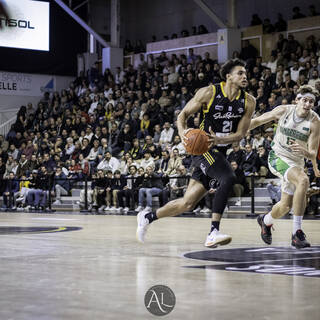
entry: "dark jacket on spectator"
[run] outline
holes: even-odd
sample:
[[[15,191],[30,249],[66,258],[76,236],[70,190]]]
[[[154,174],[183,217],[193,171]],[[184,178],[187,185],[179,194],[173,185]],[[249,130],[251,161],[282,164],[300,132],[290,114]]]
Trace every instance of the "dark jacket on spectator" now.
[[[141,188],[158,188],[162,189],[163,188],[163,184],[161,178],[158,174],[154,173],[152,173],[149,177],[146,173],[143,179]]]
[[[253,173],[257,172],[259,167],[258,156],[256,152],[254,151],[253,151],[249,153],[251,154],[246,154],[240,166],[244,173]]]
[[[6,182],[6,187],[5,192],[9,192],[14,193],[19,191],[19,184],[18,180],[14,179],[8,179]]]
[[[233,161],[237,162],[238,165],[242,165],[241,164],[245,158],[245,156],[246,152],[242,149],[238,149],[240,150],[236,152],[234,151],[233,151],[227,156],[227,160],[231,163]]]
[[[111,189],[114,190],[122,190],[126,185],[126,178],[122,175],[121,174],[120,179],[113,178],[111,182]]]

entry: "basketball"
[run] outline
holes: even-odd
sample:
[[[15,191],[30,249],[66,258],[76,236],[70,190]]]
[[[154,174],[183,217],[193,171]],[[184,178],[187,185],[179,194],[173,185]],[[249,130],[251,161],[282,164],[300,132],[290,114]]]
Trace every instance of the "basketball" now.
[[[187,152],[188,153],[192,155],[201,155],[209,150],[209,144],[208,137],[205,131],[198,129],[192,129],[186,133],[186,139],[187,137],[185,148]]]

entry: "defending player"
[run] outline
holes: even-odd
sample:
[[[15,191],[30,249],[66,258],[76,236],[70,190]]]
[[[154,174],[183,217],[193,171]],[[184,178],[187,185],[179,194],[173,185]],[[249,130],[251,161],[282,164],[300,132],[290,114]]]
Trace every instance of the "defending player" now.
[[[306,239],[305,235],[301,228],[302,220],[306,205],[306,195],[309,184],[309,180],[304,170],[304,159],[311,159],[314,171],[316,177],[320,177],[320,172],[318,169],[316,160],[319,143],[320,127],[320,120],[318,116],[312,109],[316,100],[317,92],[311,86],[305,85],[298,90],[296,101],[297,105],[282,105],[252,120],[249,129],[253,129],[261,125],[274,120],[278,121],[278,125],[275,137],[272,143],[272,148],[268,159],[270,171],[282,179],[282,192],[281,199],[272,209],[268,214],[258,216],[258,222],[261,228],[261,236],[264,242],[268,244],[272,244],[272,239],[271,228],[275,219],[279,218],[288,213],[293,205],[294,214],[293,219],[292,246],[298,248],[310,247],[310,243]]]
[[[221,70],[221,77],[227,81],[199,89],[195,96],[189,101],[178,117],[177,126],[180,137],[184,142],[187,129],[186,121],[190,116],[200,111],[202,115],[200,129],[204,130],[210,135],[209,139],[213,147],[206,153],[201,156],[194,156],[193,161],[194,170],[184,197],[170,202],[155,212],[141,211],[137,217],[137,239],[143,243],[148,226],[155,220],[166,217],[178,215],[186,211],[191,211],[210,188],[210,181],[218,180],[220,186],[216,193],[216,200],[212,209],[212,216],[211,229],[204,245],[211,248],[228,243],[232,240],[231,236],[223,234],[219,231],[221,217],[227,203],[228,196],[235,179],[233,171],[224,154],[230,143],[240,140],[247,132],[256,103],[254,98],[243,90],[248,84],[244,61],[237,59],[226,61]]]

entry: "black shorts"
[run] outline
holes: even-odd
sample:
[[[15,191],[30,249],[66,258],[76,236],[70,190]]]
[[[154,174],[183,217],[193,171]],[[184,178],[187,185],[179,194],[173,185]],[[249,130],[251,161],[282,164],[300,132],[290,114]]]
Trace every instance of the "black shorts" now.
[[[192,178],[202,183],[204,187],[208,190],[211,188],[215,188],[217,182],[219,183],[225,177],[231,174],[232,175],[234,174],[230,164],[227,160],[224,153],[216,149],[212,149],[204,154],[200,156],[194,156],[192,164],[193,168]],[[209,168],[210,170],[210,177],[208,173]]]

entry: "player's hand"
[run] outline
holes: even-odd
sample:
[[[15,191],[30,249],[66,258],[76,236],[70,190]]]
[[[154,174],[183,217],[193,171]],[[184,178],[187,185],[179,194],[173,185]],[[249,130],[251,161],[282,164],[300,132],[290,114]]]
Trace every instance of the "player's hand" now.
[[[294,143],[290,145],[291,151],[292,149],[293,154],[298,155],[305,157],[306,157],[306,154],[307,150],[303,147],[300,145],[296,143]]]
[[[190,132],[188,131],[195,129],[193,128],[189,128],[185,130],[184,130],[182,134],[179,133],[181,140],[184,146],[186,146],[186,143],[188,139],[186,136],[187,132]]]
[[[210,133],[211,134],[207,133],[209,145],[209,149],[210,149],[215,145],[217,144],[217,137],[215,133],[213,131],[211,127],[209,127],[209,131]]]
[[[317,168],[313,168],[315,176],[318,178],[320,177],[320,170]]]

